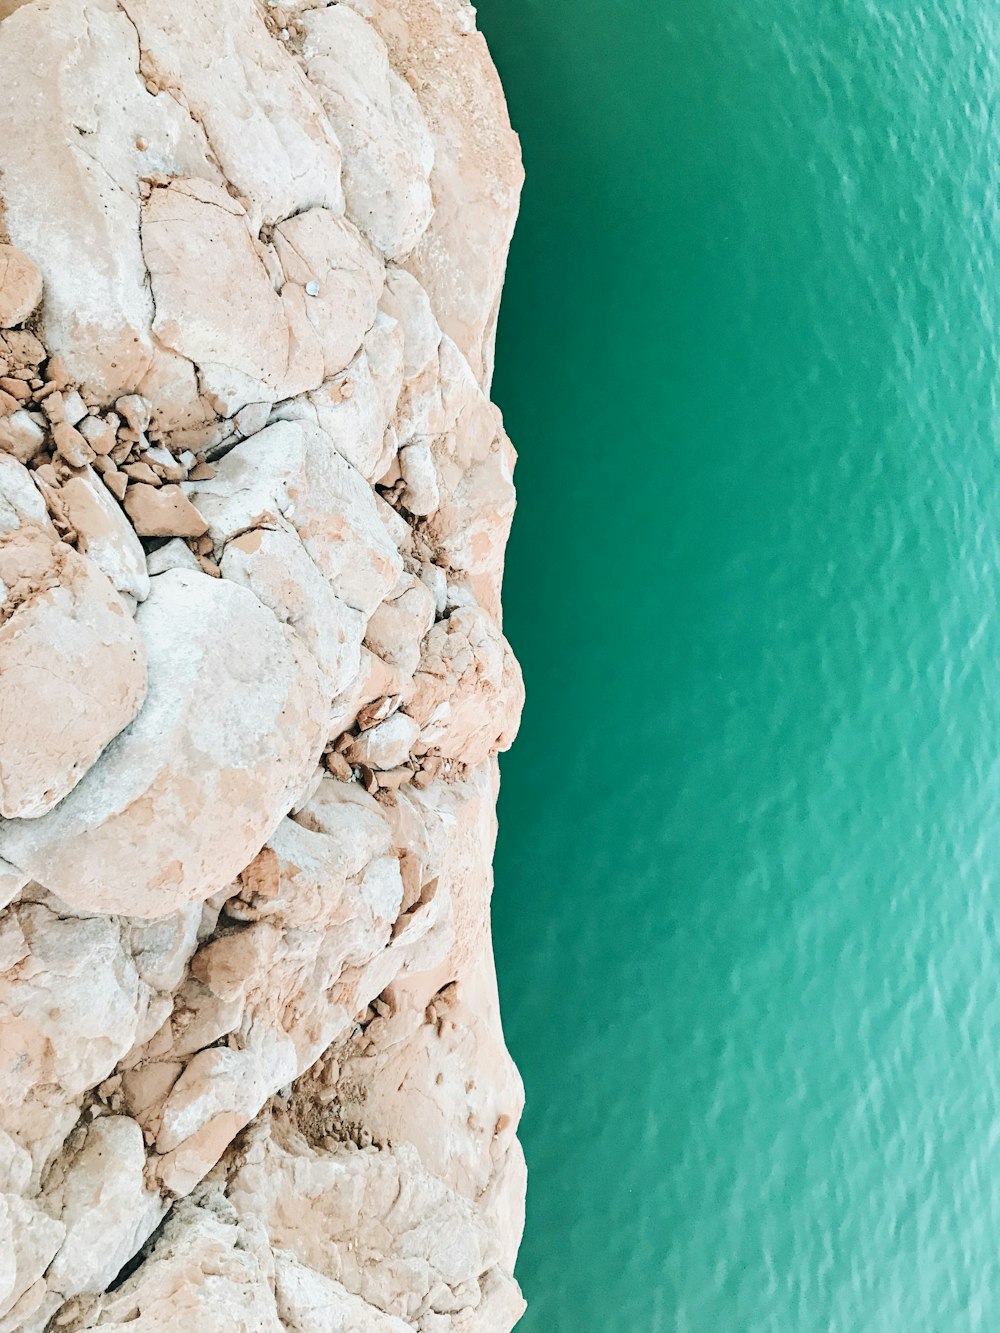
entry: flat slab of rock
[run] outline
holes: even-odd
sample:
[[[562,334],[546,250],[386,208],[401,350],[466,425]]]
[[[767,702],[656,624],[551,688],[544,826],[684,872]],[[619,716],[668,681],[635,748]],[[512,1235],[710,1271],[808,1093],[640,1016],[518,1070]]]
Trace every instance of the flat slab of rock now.
[[[195,537],[203,535],[208,529],[207,523],[178,485],[156,487],[144,482],[138,482],[129,486],[125,494],[124,507],[138,534],[142,536],[164,536]]]
[[[205,899],[232,880],[256,854],[315,768],[322,744],[327,704],[316,665],[287,629],[247,590],[193,571],[172,570],[152,580],[151,594],[136,614],[149,665],[149,697],[135,722],[105,753],[70,798],[42,819],[0,825],[0,854],[74,907],[155,918],[193,899]]]
[[[0,537],[0,738],[0,813],[7,819],[41,816],[74,788],[108,744],[137,715],[146,693],[145,647],[126,606],[106,576],[93,563],[34,527]]]

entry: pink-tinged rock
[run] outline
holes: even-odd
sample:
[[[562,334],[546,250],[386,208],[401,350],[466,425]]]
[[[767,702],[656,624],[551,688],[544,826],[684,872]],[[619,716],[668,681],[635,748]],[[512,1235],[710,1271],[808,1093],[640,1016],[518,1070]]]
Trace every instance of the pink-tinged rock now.
[[[108,577],[120,593],[137,601],[143,601],[149,593],[149,582],[145,553],[134,528],[95,472],[90,468],[66,480],[60,489],[60,498],[69,522],[78,535],[79,547]]]
[[[162,344],[198,365],[205,391],[225,399],[226,416],[250,402],[275,399],[288,362],[288,332],[282,305],[254,243],[245,210],[221,188],[202,180],[178,179],[152,190],[142,210],[142,243],[155,303],[154,332]]]
[[[430,180],[436,208],[430,224],[405,264],[430,294],[440,324],[466,355],[478,380],[487,387],[492,377],[496,316],[524,174],[517,137],[512,131],[500,81],[483,37],[475,31],[474,9],[435,0],[372,0],[367,10],[374,26],[386,42],[393,67],[413,85],[434,146],[434,165]]]
[[[240,444],[219,462],[215,478],[184,487],[208,522],[217,550],[238,535],[258,527],[280,527],[297,532],[305,548],[338,597],[368,617],[395,584],[403,567],[399,553],[380,520],[372,488],[340,455],[323,431],[303,421],[281,421]]]
[[[137,533],[143,536],[166,536],[199,537],[207,532],[207,523],[178,485],[158,487],[142,482],[129,486],[125,494],[124,507]]]
[[[407,708],[420,724],[422,742],[446,758],[459,759],[474,766],[490,755],[510,747],[516,734],[525,693],[519,667],[504,637],[489,617],[479,607],[460,607],[445,619],[436,623],[428,636]]]
[[[124,0],[123,7],[137,29],[144,53],[166,85],[180,86],[192,114],[203,126],[223,174],[249,205],[254,231],[316,204],[343,213],[340,147],[315,93],[296,63],[263,24],[263,11],[243,0],[208,0],[185,12],[182,23],[174,11],[155,0]]]
[[[147,692],[144,644],[124,603],[106,576],[94,564],[35,527],[0,536],[0,735],[0,812],[6,819],[33,818],[44,814],[76,786],[109,743],[137,715]]]
[[[304,16],[305,38],[303,50],[308,78],[318,92],[344,151],[343,172],[348,215],[382,253],[395,259],[409,253],[425,231],[435,210],[428,178],[434,162],[434,146],[418,101],[409,85],[391,68],[384,42],[364,19],[345,5],[308,11]]]
[[[14,246],[0,244],[0,328],[12,328],[26,321],[41,302],[43,287],[42,275],[37,265],[25,253]]]
[[[333,377],[343,370],[358,352],[375,316],[384,281],[384,269],[353,224],[327,209],[313,208],[286,219],[275,228],[274,245],[287,282],[300,286],[305,292],[304,311],[322,357],[325,378]]]
[[[10,822],[0,828],[0,853],[72,905],[99,911],[158,917],[196,898],[205,899],[229,882],[254,856],[312,773],[322,745],[327,704],[317,666],[288,630],[246,589],[203,575],[174,569],[153,579],[150,595],[136,616],[149,660],[150,695],[134,724],[105,754],[73,795],[41,820]]]
[[[6,226],[11,242],[29,255],[44,277],[43,316],[47,349],[61,355],[71,379],[106,402],[138,386],[158,354],[149,328],[153,313],[139,236],[138,181],[152,169],[218,180],[202,130],[172,97],[152,97],[139,73],[139,45],[134,27],[115,4],[54,0],[44,8],[28,3],[4,20],[0,54],[0,87],[11,91],[0,107],[0,159]]]

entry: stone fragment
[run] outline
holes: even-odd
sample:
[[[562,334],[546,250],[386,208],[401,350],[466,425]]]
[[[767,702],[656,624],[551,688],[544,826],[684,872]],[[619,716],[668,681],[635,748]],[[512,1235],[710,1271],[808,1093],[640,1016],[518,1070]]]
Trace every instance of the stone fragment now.
[[[419,734],[419,725],[404,712],[396,712],[392,716],[359,734],[345,752],[345,756],[351,764],[364,764],[377,770],[389,770],[403,763],[409,758],[411,749]]]
[[[415,516],[429,516],[436,511],[440,503],[440,496],[432,452],[426,440],[419,440],[405,446],[399,450],[399,467],[404,484],[403,504]]]
[[[208,531],[208,524],[178,485],[170,485],[157,488],[142,481],[128,487],[124,499],[124,507],[139,536],[170,536],[197,537]]]
[[[118,414],[126,420],[128,427],[139,435],[143,435],[150,425],[150,402],[139,394],[129,394],[121,396],[116,400],[115,407]]]
[[[146,557],[146,564],[149,576],[154,577],[171,569],[183,569],[196,571],[200,568],[198,559],[187,544],[178,537],[165,543]]]
[[[64,397],[63,406],[63,419],[72,426],[77,426],[87,415],[87,407],[78,391],[74,390]]]
[[[0,244],[0,328],[8,329],[23,323],[34,311],[42,301],[43,283],[42,274],[38,267],[25,253],[14,246]]]
[[[35,818],[47,811],[75,787],[108,744],[137,714],[147,691],[143,644],[121,598],[99,567],[35,527],[0,537],[0,646],[0,812],[6,819]]]
[[[314,769],[321,751],[327,706],[317,668],[291,635],[251,593],[229,582],[175,569],[156,577],[136,619],[148,656],[149,698],[131,727],[102,757],[73,794],[42,819],[11,821],[0,827],[0,854],[71,904],[89,910],[155,917],[218,891],[250,861]]]
[[[105,456],[110,454],[116,443],[116,427],[105,418],[94,416],[88,416],[79,423],[79,430],[96,455]]]
[[[29,471],[12,456],[0,454],[0,534],[12,532],[24,524],[41,528],[54,535],[43,498]]]
[[[134,529],[97,474],[90,468],[66,480],[60,490],[60,497],[68,520],[78,535],[78,549],[89,557],[107,576],[120,593],[140,602],[148,595],[149,583],[145,553]]]
[[[79,468],[85,467],[94,460],[95,454],[84,437],[76,428],[64,420],[53,425],[52,433],[58,452],[72,467]]]

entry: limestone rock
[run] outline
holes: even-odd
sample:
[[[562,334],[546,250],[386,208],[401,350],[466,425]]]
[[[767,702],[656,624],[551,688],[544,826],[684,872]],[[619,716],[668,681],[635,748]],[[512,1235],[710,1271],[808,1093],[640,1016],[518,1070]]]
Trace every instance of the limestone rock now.
[[[376,769],[390,769],[406,762],[419,734],[419,725],[405,713],[397,712],[387,719],[360,733],[344,753],[351,763],[363,764]]]
[[[36,264],[22,251],[11,245],[0,245],[0,328],[12,328],[26,321],[42,301],[42,275]]]
[[[78,535],[78,546],[111,581],[120,593],[137,601],[145,600],[149,590],[149,578],[145,554],[134,529],[94,471],[89,468],[66,480],[60,489],[60,498],[69,522]]]
[[[127,488],[123,505],[137,533],[142,536],[167,536],[198,537],[207,532],[208,525],[178,485],[158,487],[139,482]]]
[[[0,723],[0,814],[9,819],[42,816],[78,784],[105,748],[137,714],[147,692],[144,644],[123,602],[104,574],[93,564],[37,528],[25,528],[0,538]]]
[[[279,422],[250,439],[225,457],[212,481],[188,484],[192,500],[206,518],[217,549],[252,528],[274,526],[297,532],[309,556],[343,602],[368,616],[395,584],[401,569],[401,559],[379,518],[372,491],[361,476],[342,458],[323,431],[304,422]]]
[[[385,46],[373,29],[346,5],[308,11],[304,17],[306,70],[327,111],[344,151],[344,180],[348,214],[383,254],[395,259],[409,253],[428,226],[434,211],[429,179],[435,152],[418,100],[407,83],[391,67]]]
[[[196,897],[205,898],[227,883],[254,855],[315,764],[321,742],[324,706],[317,669],[270,613],[245,588],[174,569],[157,577],[135,620],[147,649],[150,694],[132,727],[102,757],[73,796],[44,818],[0,825],[0,853],[70,903],[93,910],[157,917]],[[227,811],[223,827],[216,818],[219,809]]]
[[[288,361],[288,336],[281,304],[257,251],[245,210],[221,188],[196,179],[173,179],[168,185],[153,189],[142,210],[142,247],[151,282],[156,314],[152,327],[158,340],[199,367],[207,391],[224,399],[228,414],[250,402],[275,397]]]
[[[516,1134],[524,1094],[503,1043],[489,929],[499,751],[513,739],[523,695],[519,671],[502,633],[500,592],[515,456],[489,395],[494,319],[522,173],[501,92],[467,0],[343,0],[338,4],[206,0],[194,9],[150,0],[0,0],[0,867],[0,1333],[82,1329],[280,1333],[510,1333],[524,1306],[512,1273],[524,1217],[524,1164]]]
[[[43,1199],[47,1212],[62,1219],[67,1233],[46,1275],[48,1285],[64,1299],[86,1291],[101,1292],[152,1233],[167,1208],[159,1194],[148,1190],[144,1178],[146,1156],[142,1133],[136,1122],[124,1116],[107,1116],[98,1119],[80,1133],[77,1152],[63,1161],[47,1182]]]
[[[384,268],[368,248],[354,226],[328,209],[314,208],[287,218],[274,229],[275,249],[287,282],[299,286],[305,294],[304,310],[308,326],[302,332],[313,339],[321,355],[324,378],[332,377],[344,369],[359,350],[365,335],[373,323],[384,280]]]

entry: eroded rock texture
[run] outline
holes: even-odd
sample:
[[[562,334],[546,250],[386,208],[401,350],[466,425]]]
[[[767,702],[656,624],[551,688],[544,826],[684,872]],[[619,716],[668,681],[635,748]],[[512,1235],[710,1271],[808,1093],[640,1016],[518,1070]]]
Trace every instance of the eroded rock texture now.
[[[278,5],[247,0],[0,0],[0,1332],[86,1329],[383,1333],[510,1330],[524,1306],[512,1273],[523,1218],[524,1172],[516,1131],[523,1096],[500,1029],[489,925],[498,753],[513,740],[522,702],[520,673],[500,628],[501,563],[513,508],[513,451],[489,397],[493,331],[522,174],[500,87],[467,0],[359,0]]]

